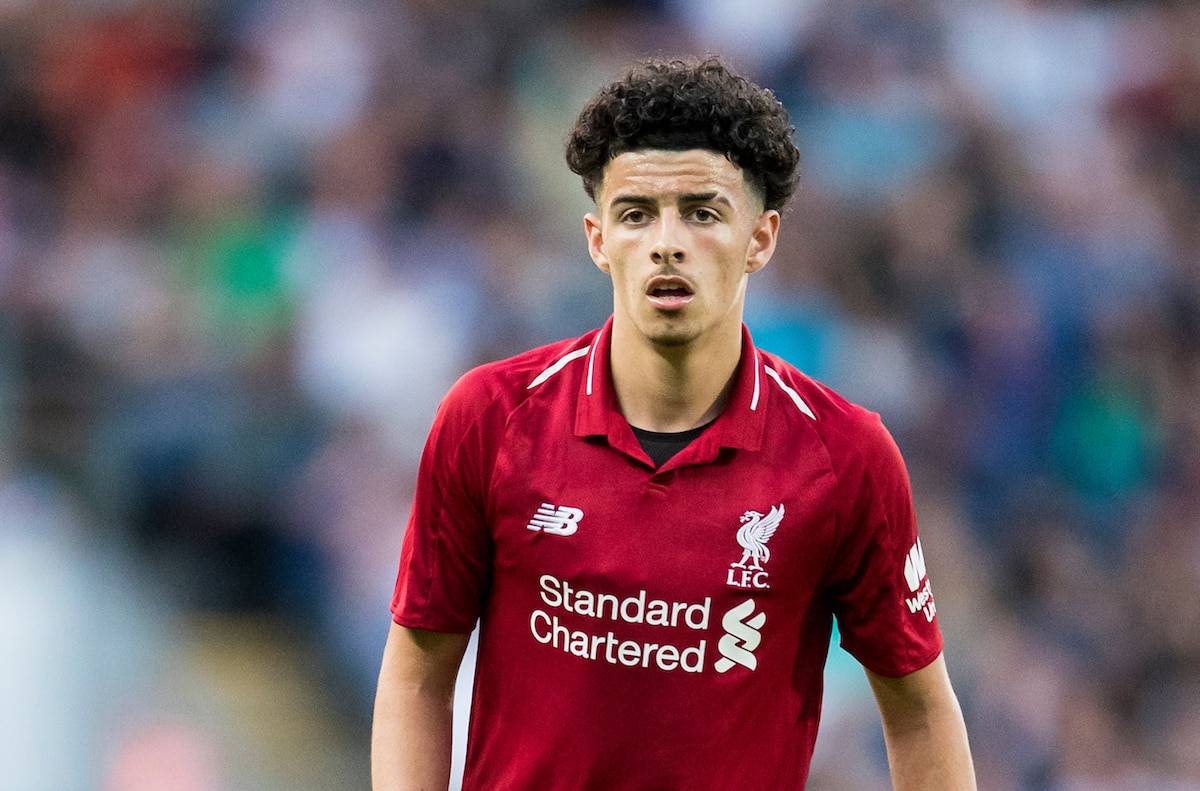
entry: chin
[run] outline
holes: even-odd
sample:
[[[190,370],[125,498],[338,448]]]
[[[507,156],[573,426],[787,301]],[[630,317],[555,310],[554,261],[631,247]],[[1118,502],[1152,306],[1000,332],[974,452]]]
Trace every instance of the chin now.
[[[700,335],[700,331],[692,322],[675,320],[664,321],[660,319],[642,328],[644,336],[652,343],[658,346],[670,348],[682,347],[691,343]]]
[[[649,336],[649,340],[657,346],[665,348],[678,348],[688,346],[695,338],[693,334],[671,333],[665,333],[656,335]]]

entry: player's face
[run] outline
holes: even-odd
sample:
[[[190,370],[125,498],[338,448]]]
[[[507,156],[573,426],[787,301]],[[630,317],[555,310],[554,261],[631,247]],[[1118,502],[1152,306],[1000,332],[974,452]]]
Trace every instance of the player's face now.
[[[645,338],[658,346],[687,345],[714,333],[740,331],[747,275],[764,267],[773,252],[778,231],[779,212],[763,209],[761,199],[746,181],[740,168],[718,153],[701,149],[680,151],[650,149],[620,154],[606,166],[597,196],[597,211],[584,217],[590,254],[598,267],[613,278],[616,321],[628,321]]]

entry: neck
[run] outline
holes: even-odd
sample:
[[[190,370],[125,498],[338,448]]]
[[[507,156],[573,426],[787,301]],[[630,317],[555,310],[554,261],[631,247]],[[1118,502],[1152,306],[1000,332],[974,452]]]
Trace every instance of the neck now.
[[[685,431],[708,423],[719,415],[728,399],[741,352],[740,322],[725,331],[711,333],[712,337],[703,336],[686,345],[665,347],[654,344],[624,322],[613,321],[610,362],[614,387],[622,412],[631,425],[658,433]]]

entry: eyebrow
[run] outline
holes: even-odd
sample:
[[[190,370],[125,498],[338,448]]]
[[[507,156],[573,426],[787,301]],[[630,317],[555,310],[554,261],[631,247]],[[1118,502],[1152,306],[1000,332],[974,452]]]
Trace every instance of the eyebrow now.
[[[678,203],[685,204],[715,202],[732,208],[732,204],[728,199],[716,192],[708,192],[704,193],[690,193],[679,195]],[[627,204],[653,206],[657,202],[649,196],[632,194],[618,195],[612,200],[611,205]]]

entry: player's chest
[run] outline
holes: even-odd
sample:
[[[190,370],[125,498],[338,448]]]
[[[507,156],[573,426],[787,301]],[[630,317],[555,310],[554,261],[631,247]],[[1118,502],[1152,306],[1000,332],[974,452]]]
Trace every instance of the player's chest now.
[[[492,527],[497,575],[531,581],[546,573],[579,581],[705,595],[746,592],[767,597],[811,591],[820,579],[834,539],[835,478],[820,461],[781,464],[764,454],[731,452],[714,463],[682,467],[660,476],[601,443],[573,447],[568,454],[553,450],[505,456],[498,461],[492,483]]]

